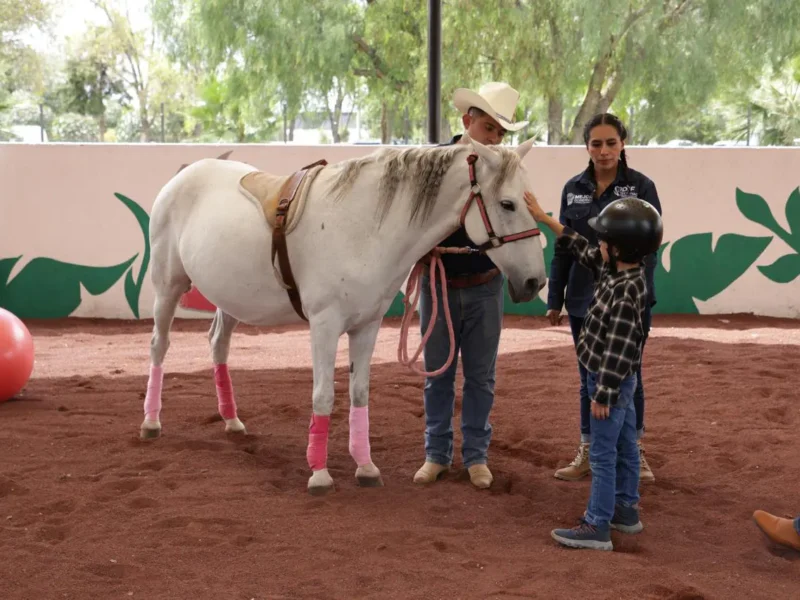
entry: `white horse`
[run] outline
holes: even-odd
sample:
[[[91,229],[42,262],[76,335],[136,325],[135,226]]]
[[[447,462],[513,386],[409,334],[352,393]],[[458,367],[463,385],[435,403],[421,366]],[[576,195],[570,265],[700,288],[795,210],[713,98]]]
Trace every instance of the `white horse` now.
[[[384,148],[363,157],[323,167],[308,187],[303,215],[286,239],[291,268],[310,328],[313,375],[312,409],[307,457],[311,472],[307,491],[317,495],[333,489],[333,480],[327,469],[328,424],[333,407],[335,358],[339,339],[345,331],[349,337],[350,375],[350,453],[357,465],[356,478],[361,486],[382,486],[381,474],[370,458],[368,408],[370,362],[382,319],[412,267],[463,223],[470,238],[479,245],[507,277],[513,302],[532,300],[547,281],[538,227],[522,199],[528,178],[521,160],[531,147],[533,139],[513,149],[500,146],[484,146],[465,136],[465,143],[442,147]],[[270,252],[273,236],[260,204],[240,191],[239,181],[256,167],[231,160],[203,159],[178,172],[162,189],[154,202],[150,222],[154,295],[154,327],[150,351],[151,366],[140,437],[159,437],[163,363],[169,344],[169,332],[180,297],[194,285],[217,309],[209,333],[219,408],[227,432],[242,432],[227,366],[231,337],[238,322],[263,326],[301,322],[276,275]]]

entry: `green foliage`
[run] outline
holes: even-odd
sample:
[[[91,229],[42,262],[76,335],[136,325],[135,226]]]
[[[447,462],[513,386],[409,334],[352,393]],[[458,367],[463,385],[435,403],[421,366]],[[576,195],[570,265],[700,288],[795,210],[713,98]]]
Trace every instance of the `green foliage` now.
[[[52,127],[52,131],[53,139],[57,141],[74,142],[96,142],[100,140],[100,131],[96,121],[90,116],[73,113],[65,113],[55,118]]]
[[[425,0],[272,0],[268,2],[234,2],[227,0],[153,0],[149,3],[154,30],[132,28],[121,0],[91,0],[101,9],[102,25],[93,26],[71,44],[60,72],[63,80],[56,94],[47,62],[21,44],[21,32],[47,21],[47,0],[0,0],[0,33],[4,34],[0,57],[0,86],[10,92],[22,86],[58,113],[71,112],[96,116],[102,130],[116,126],[105,112],[113,100],[136,116],[139,141],[161,140],[161,105],[165,114],[164,141],[264,141],[291,138],[296,116],[313,112],[329,122],[331,141],[342,141],[347,111],[357,106],[362,126],[387,143],[398,140],[420,143],[427,138],[428,4]],[[790,144],[800,136],[800,2],[778,0],[450,0],[442,5],[442,138],[461,131],[460,116],[450,102],[456,87],[476,87],[488,80],[507,80],[522,93],[516,117],[532,124],[514,140],[533,135],[554,143],[581,143],[582,126],[596,111],[611,110],[631,121],[634,143],[663,142],[676,137],[701,143],[744,138],[748,130],[768,144]],[[123,141],[134,128],[126,126],[115,137]],[[8,102],[0,89],[0,110]]]

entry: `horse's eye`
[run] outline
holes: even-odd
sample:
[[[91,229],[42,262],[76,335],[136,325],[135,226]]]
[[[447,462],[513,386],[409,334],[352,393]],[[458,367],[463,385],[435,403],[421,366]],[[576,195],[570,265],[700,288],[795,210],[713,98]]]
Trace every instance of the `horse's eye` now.
[[[500,203],[503,209],[514,212],[516,209],[515,205],[512,201],[508,200],[502,200]]]

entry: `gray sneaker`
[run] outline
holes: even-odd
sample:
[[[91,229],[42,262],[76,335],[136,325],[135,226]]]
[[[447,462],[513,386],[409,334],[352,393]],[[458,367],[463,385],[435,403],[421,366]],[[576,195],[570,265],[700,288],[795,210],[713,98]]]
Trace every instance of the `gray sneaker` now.
[[[641,532],[643,529],[643,525],[640,521],[638,507],[633,506],[627,507],[616,503],[614,515],[610,523],[611,528],[623,533],[634,534]]]

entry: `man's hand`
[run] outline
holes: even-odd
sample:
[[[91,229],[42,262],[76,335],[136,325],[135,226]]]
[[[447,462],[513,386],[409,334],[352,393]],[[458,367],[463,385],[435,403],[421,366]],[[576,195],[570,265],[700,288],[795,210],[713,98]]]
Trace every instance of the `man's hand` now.
[[[561,325],[563,317],[560,310],[550,309],[546,312],[546,316],[552,326],[556,326]]]
[[[593,401],[591,403],[591,412],[594,417],[599,420],[603,420],[608,418],[610,413],[610,409],[608,405],[603,405]]]

